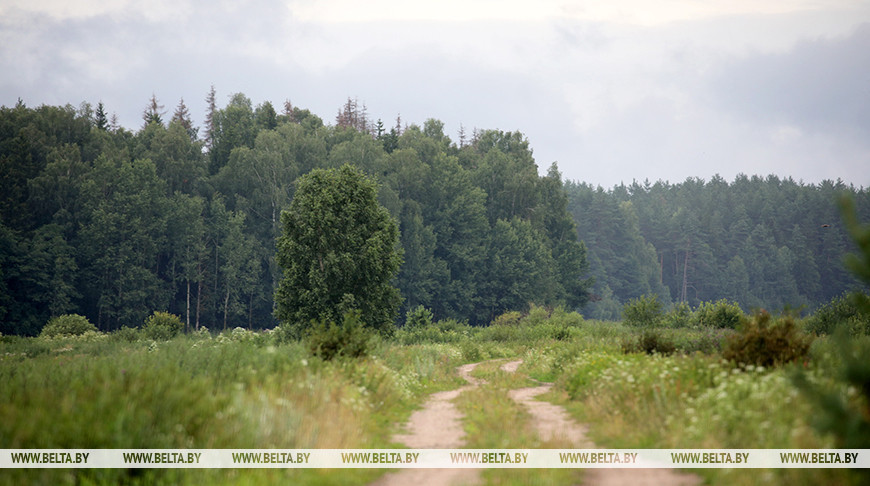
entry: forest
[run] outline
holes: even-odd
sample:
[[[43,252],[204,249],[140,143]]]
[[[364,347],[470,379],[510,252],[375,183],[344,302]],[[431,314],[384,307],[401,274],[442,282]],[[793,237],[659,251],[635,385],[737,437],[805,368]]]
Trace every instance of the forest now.
[[[143,110],[143,125],[135,132],[120,126],[102,104],[27,107],[22,103],[0,109],[0,334],[37,335],[50,317],[73,313],[84,315],[102,331],[139,326],[156,310],[179,315],[188,329],[274,328],[274,296],[282,272],[274,257],[281,213],[293,201],[296,179],[316,169],[354,165],[378,183],[378,200],[398,222],[403,261],[394,283],[402,297],[397,325],[410,310],[424,305],[438,319],[454,319],[481,326],[508,310],[526,311],[531,305],[578,310],[590,318],[619,319],[621,305],[638,296],[656,294],[665,304],[730,299],[745,309],[815,308],[859,284],[842,268],[842,256],[853,248],[840,220],[836,200],[846,193],[855,199],[860,220],[870,217],[868,190],[830,181],[815,185],[774,177],[740,176],[730,183],[717,176],[681,182],[634,183],[607,189],[564,180],[554,162],[543,176],[523,133],[476,129],[451,140],[438,119],[407,125],[398,118],[391,128],[369,118],[365,105],[349,98],[331,123],[286,101],[279,113],[270,101],[255,105],[242,93],[233,94],[221,109],[212,86],[203,125],[198,128],[182,99],[170,116],[154,95]]]
[[[740,175],[730,183],[717,175],[706,181],[694,178],[675,184],[664,182],[635,182],[605,190],[581,183],[567,182],[565,186],[569,201],[568,208],[577,224],[579,237],[587,245],[590,275],[594,277],[593,301],[584,312],[585,316],[602,319],[619,319],[621,305],[644,294],[655,294],[666,304],[684,302],[692,306],[723,299],[735,302],[746,312],[761,309],[776,312],[786,309],[808,312],[858,286],[857,280],[843,267],[843,255],[856,249],[843,224],[837,201],[845,195],[854,200],[859,220],[870,219],[870,199],[866,188],[857,189],[840,181],[824,181],[816,186],[771,176],[764,177]]]

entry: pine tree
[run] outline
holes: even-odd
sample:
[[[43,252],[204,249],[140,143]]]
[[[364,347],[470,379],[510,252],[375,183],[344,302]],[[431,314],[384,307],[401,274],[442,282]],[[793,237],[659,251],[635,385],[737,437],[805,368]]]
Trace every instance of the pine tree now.
[[[149,104],[143,112],[144,128],[152,123],[163,124],[162,116],[165,115],[164,106],[159,104],[155,94],[153,94]]]
[[[216,132],[216,123],[215,116],[217,111],[216,102],[216,93],[214,85],[211,86],[206,99],[207,107],[205,122],[205,147],[211,152],[215,144]]]
[[[179,123],[186,131],[193,142],[197,139],[198,129],[193,126],[189,111],[184,102],[183,98],[181,98],[173,116],[171,122]]]
[[[97,109],[95,115],[95,124],[98,129],[103,131],[108,130],[109,124],[102,100],[97,104]]]

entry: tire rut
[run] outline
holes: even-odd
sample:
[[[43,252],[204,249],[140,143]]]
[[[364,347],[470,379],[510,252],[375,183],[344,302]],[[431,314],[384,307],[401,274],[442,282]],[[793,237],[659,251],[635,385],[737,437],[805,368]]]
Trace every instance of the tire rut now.
[[[432,394],[419,411],[413,412],[405,426],[405,432],[393,435],[393,440],[413,449],[444,449],[461,448],[465,443],[465,432],[462,425],[462,414],[452,401],[462,393],[485,383],[483,380],[472,377],[471,373],[479,363],[473,363],[457,367],[457,373],[469,384],[457,389]],[[374,486],[451,486],[480,484],[480,469],[404,469],[386,474],[370,485]]]
[[[524,406],[532,417],[540,438],[544,442],[556,440],[569,443],[572,448],[590,449],[598,447],[587,437],[588,427],[575,422],[563,407],[535,399],[540,395],[550,391],[553,383],[542,383],[538,386],[511,390],[508,395],[518,403]],[[701,484],[701,480],[698,476],[669,469],[596,469],[586,469],[583,485],[606,486],[651,486],[655,485],[674,486],[693,486]],[[522,359],[506,363],[499,368],[503,371],[514,374],[522,363]]]

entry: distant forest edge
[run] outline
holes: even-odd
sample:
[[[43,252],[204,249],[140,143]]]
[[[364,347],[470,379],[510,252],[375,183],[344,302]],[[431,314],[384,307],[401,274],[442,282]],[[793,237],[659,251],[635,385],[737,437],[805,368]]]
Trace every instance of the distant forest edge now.
[[[154,96],[144,109],[142,126],[134,132],[119,126],[102,105],[0,107],[0,334],[36,335],[51,316],[79,312],[104,331],[140,326],[154,310],[178,314],[190,328],[274,327],[273,297],[281,269],[275,262],[275,240],[280,231],[280,214],[293,199],[294,181],[311,170],[353,164],[379,183],[379,199],[399,224],[404,261],[395,283],[404,299],[398,323],[407,311],[423,304],[439,319],[457,319],[481,326],[507,310],[527,310],[530,304],[581,310],[589,318],[618,319],[623,304],[638,296],[657,294],[664,304],[729,299],[748,309],[814,308],[859,285],[842,266],[843,255],[853,250],[835,202],[846,193],[855,200],[860,221],[870,220],[870,200],[866,189],[829,181],[814,186],[787,179],[738,176],[731,184],[720,178],[622,185],[608,189],[563,180],[555,164],[541,177],[527,140],[521,133],[489,130],[460,131],[457,142],[445,135],[441,121],[429,119],[422,126],[373,122],[359,102],[349,99],[339,110],[333,125],[287,101],[279,114],[269,101],[256,106],[241,92],[220,109],[212,87],[203,126],[196,128],[182,99],[170,118]]]
[[[565,184],[569,210],[577,223],[579,236],[587,246],[590,271],[595,280],[591,302],[584,311],[584,316],[601,319],[619,319],[622,304],[638,296],[657,294],[664,304],[685,302],[694,307],[701,303],[726,299],[738,303],[745,312],[763,308],[774,313],[785,309],[811,311],[848,291],[860,288],[858,282],[843,266],[844,254],[857,251],[843,224],[837,201],[845,195],[855,200],[859,221],[870,221],[870,199],[866,188],[857,189],[838,181],[825,181],[817,185],[798,183],[791,179],[740,175],[730,184],[717,175],[709,180],[689,179],[679,184],[638,182],[606,190],[572,182]]]

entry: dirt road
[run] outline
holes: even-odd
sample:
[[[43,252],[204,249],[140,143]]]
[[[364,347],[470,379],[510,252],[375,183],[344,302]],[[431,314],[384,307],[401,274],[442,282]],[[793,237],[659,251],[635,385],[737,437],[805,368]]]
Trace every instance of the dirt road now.
[[[412,448],[422,449],[461,448],[465,443],[465,433],[462,426],[462,415],[452,401],[462,393],[483,383],[483,381],[471,376],[471,372],[479,363],[460,366],[457,373],[469,383],[459,389],[436,393],[430,396],[421,409],[413,413],[405,427],[406,432],[394,435],[393,440]],[[434,486],[472,485],[480,483],[480,470],[474,469],[404,469],[397,472],[387,474],[374,483],[373,486]]]
[[[598,447],[587,436],[588,427],[576,423],[562,407],[535,398],[551,390],[552,384],[543,382],[540,386],[511,390],[508,395],[515,401],[523,405],[532,417],[533,422],[542,441],[558,440],[569,443],[574,448],[590,449]],[[694,475],[683,473],[670,469],[588,469],[585,474],[583,484],[594,486],[644,486],[648,485],[675,486],[693,486],[701,483],[700,478]],[[501,366],[502,370],[509,373],[516,372],[523,361],[513,361]]]
[[[459,367],[458,372],[469,384],[457,389],[433,394],[420,410],[413,413],[405,427],[405,432],[394,436],[394,440],[412,448],[461,448],[465,443],[465,433],[462,426],[462,415],[452,401],[462,393],[477,386],[486,385],[483,381],[469,375],[480,362]],[[562,407],[535,399],[551,389],[552,384],[542,382],[539,386],[510,390],[509,397],[524,406],[530,415],[542,441],[557,441],[575,448],[591,449],[597,447],[587,436],[588,427],[576,423]],[[597,486],[639,486],[652,485],[675,486],[693,486],[702,483],[699,477],[669,469],[587,469],[583,484]],[[445,486],[476,485],[481,483],[480,470],[474,469],[404,469],[397,472],[387,474],[375,482],[372,486]],[[506,363],[499,368],[504,372],[515,373],[523,362],[518,360]]]

